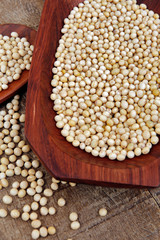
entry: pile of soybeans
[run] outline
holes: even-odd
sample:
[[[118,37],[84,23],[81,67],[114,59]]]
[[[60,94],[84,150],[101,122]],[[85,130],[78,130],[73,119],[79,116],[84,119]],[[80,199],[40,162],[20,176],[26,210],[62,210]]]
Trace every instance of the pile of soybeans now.
[[[67,183],[67,182],[58,180],[50,176],[45,176],[45,172],[39,161],[34,155],[29,146],[25,141],[23,133],[24,129],[25,115],[22,111],[21,107],[22,105],[19,95],[15,95],[13,99],[4,106],[0,106],[0,220],[1,222],[10,224],[11,229],[6,230],[6,235],[9,239],[8,232],[12,231],[14,224],[9,220],[9,216],[16,221],[18,219],[22,219],[17,223],[25,226],[25,222],[29,222],[32,230],[31,235],[28,239],[39,239],[43,238],[48,239],[49,235],[55,239],[59,234],[59,230],[64,228],[64,222],[59,220],[57,222],[57,215],[62,213],[60,208],[65,208],[65,217],[67,216],[68,232],[70,229],[74,232],[80,228],[82,223],[80,221],[79,216],[81,213],[76,211],[76,206],[72,203],[72,209],[69,208],[67,200],[63,197],[64,193],[60,190],[67,188],[67,185],[74,188],[76,184],[72,182]],[[107,215],[107,209],[100,206],[97,216],[104,217]],[[16,234],[23,228],[19,227],[14,229]],[[69,198],[72,199],[72,194],[75,190],[71,190],[71,194]],[[0,239],[4,239],[2,230]],[[74,240],[66,236],[65,240]],[[18,235],[14,235],[14,239],[18,239]],[[27,229],[25,235],[27,240]],[[7,218],[6,220],[2,220],[2,218]]]
[[[30,68],[34,46],[29,43],[25,37],[20,38],[17,32],[11,32],[11,36],[4,36],[0,33],[0,92],[4,90],[8,89],[8,85],[14,81],[19,79],[21,74],[22,74],[23,70],[29,70]]]
[[[54,109],[57,113],[55,119],[57,127],[61,129],[61,134],[75,147],[79,147],[94,156],[109,157],[109,159],[123,161],[126,157],[131,158],[149,153],[153,145],[158,143],[159,139],[157,134],[160,134],[160,90],[159,86],[160,80],[160,22],[159,15],[148,9],[145,4],[138,5],[135,0],[87,0],[72,9],[68,17],[64,21],[64,25],[62,29],[62,34],[56,54],[56,60],[52,71],[54,75],[51,84],[53,88],[51,98],[54,102]]]

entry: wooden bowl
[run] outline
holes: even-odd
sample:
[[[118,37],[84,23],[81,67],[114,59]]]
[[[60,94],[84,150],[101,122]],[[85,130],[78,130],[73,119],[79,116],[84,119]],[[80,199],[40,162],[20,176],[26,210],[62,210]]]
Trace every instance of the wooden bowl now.
[[[18,33],[20,37],[26,37],[28,41],[32,44],[34,44],[35,39],[36,35],[36,31],[26,26],[18,24],[2,24],[4,25],[0,25],[0,34],[10,36],[11,32],[16,32]],[[24,70],[21,75],[19,79],[9,84],[8,89],[0,91],[0,104],[8,99],[14,95],[23,85],[27,83],[29,72],[30,71]]]
[[[56,177],[64,180],[89,183],[100,184],[114,183],[147,186],[158,186],[160,182],[160,143],[152,148],[151,153],[130,159],[126,159],[124,162],[112,161],[107,158],[94,157],[86,152],[74,147],[61,136],[60,130],[56,128],[54,119],[55,113],[53,110],[53,103],[50,99],[51,89],[50,83],[52,78],[52,69],[55,58],[55,54],[58,42],[61,36],[60,31],[63,25],[63,19],[68,16],[70,10],[80,2],[83,0],[46,0],[41,18],[33,59],[29,79],[28,87],[26,113],[25,134],[33,150],[38,156],[41,161],[52,174]],[[149,9],[153,9],[156,12],[160,13],[160,4],[159,0],[146,1],[144,3],[148,3]]]

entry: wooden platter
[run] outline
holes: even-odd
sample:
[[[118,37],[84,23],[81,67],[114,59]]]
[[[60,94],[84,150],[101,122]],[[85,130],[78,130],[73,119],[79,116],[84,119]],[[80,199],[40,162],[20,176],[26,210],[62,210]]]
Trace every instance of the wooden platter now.
[[[61,34],[60,33],[60,29],[62,28],[64,18],[68,16],[70,10],[80,2],[83,0],[46,0],[44,6],[37,37],[35,48],[29,79],[27,97],[25,134],[33,150],[38,156],[41,161],[52,174],[56,177],[65,180],[96,184],[103,184],[112,183],[145,186],[158,186],[160,183],[160,143],[152,148],[151,152],[149,154],[136,157],[132,159],[128,159],[122,162],[112,161],[107,158],[103,158],[95,157],[79,149],[74,147],[61,136],[60,131],[56,127],[54,119],[55,114],[53,110],[53,103],[50,99],[51,89],[50,82],[52,78],[52,69],[55,58],[55,54]],[[146,0],[144,1],[138,1],[148,4],[148,8],[160,14],[160,4],[159,0]]]
[[[18,33],[20,37],[26,37],[28,41],[33,45],[36,37],[36,32],[35,30],[23,25],[17,24],[3,24],[5,25],[0,25],[0,34],[10,36],[11,31],[12,32],[16,32]],[[23,85],[27,83],[29,72],[30,71],[24,70],[21,75],[19,79],[9,84],[8,89],[4,90],[0,92],[0,104],[8,99],[14,95]]]

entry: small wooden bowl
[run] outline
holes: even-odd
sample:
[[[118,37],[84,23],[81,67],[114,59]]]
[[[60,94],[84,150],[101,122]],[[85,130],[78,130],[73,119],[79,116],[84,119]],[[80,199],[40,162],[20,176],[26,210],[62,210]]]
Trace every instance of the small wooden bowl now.
[[[53,103],[50,99],[51,89],[50,83],[52,78],[52,69],[55,58],[55,54],[61,34],[60,31],[63,25],[63,19],[68,16],[70,10],[80,2],[83,0],[46,0],[43,11],[39,28],[29,79],[28,87],[26,113],[26,118],[25,129],[26,137],[32,148],[42,162],[51,173],[56,177],[64,180],[89,183],[100,184],[114,183],[147,186],[158,186],[160,182],[160,143],[152,148],[151,153],[130,159],[126,159],[124,162],[112,161],[107,158],[94,157],[86,152],[74,147],[61,136],[60,130],[56,128],[54,119],[55,113],[53,110]],[[154,10],[160,14],[160,7],[159,0],[151,1],[147,0],[143,3],[148,3],[149,8]]]
[[[28,41],[33,45],[36,37],[36,31],[26,26],[18,24],[2,24],[4,25],[0,25],[0,34],[10,36],[11,32],[17,32],[19,35],[19,37],[26,37]],[[23,85],[27,83],[29,72],[30,71],[24,70],[18,80],[14,81],[8,85],[8,89],[0,91],[0,104],[8,99],[14,95]]]

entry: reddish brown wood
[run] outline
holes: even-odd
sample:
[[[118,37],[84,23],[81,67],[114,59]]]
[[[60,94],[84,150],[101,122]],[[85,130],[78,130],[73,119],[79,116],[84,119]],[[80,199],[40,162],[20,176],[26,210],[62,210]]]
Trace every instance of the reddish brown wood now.
[[[14,31],[18,33],[20,37],[26,37],[28,41],[32,44],[34,44],[35,39],[36,35],[36,31],[35,30],[23,25],[17,24],[3,24],[5,25],[0,25],[0,34],[10,36],[10,33]],[[25,70],[24,70],[21,75],[20,79],[17,80],[10,83],[8,89],[4,90],[0,92],[0,104],[5,101],[9,98],[13,96],[23,85],[27,83],[29,71]]]
[[[50,82],[52,78],[52,72],[51,70],[56,57],[54,57],[60,36],[60,30],[63,25],[63,19],[68,16],[70,10],[82,0],[53,0],[46,0],[43,11],[39,28],[29,79],[27,98],[25,131],[26,136],[34,151],[39,157],[42,162],[54,176],[66,180],[83,182],[100,184],[101,183],[110,183],[127,184],[145,186],[158,186],[160,182],[160,143],[152,148],[151,152],[147,155],[143,155],[132,159],[128,159],[122,162],[112,161],[107,158],[103,158],[95,157],[79,149],[74,147],[61,136],[60,130],[56,128],[54,118],[55,114],[53,110],[53,104],[50,98],[51,89]],[[160,4],[159,0],[151,1],[147,0],[142,2],[149,3],[149,7],[159,13],[160,13]]]

